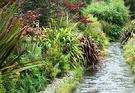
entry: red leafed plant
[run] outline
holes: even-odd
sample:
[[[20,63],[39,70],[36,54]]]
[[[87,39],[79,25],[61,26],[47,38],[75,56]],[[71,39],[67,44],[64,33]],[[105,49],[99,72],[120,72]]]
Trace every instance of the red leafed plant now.
[[[28,35],[35,36],[33,35],[41,33],[39,25],[39,21],[36,19],[43,15],[39,14],[39,10],[43,8],[36,8],[36,9],[32,11],[32,10],[27,11],[27,13],[23,14],[14,14],[12,19],[10,20],[8,24],[9,24],[8,27],[9,28],[11,28],[15,25],[16,21],[20,22],[24,21],[22,25],[21,24],[21,28],[25,28],[23,30],[25,29],[25,34],[30,34]]]
[[[33,10],[29,10],[26,14],[25,12],[24,16],[26,19],[24,23],[26,25],[30,25],[28,26],[27,27],[26,34],[31,34],[29,35],[34,36],[35,34],[35,33],[39,35],[41,33],[40,29],[41,29],[39,26],[39,21],[36,19],[43,15],[39,14],[39,10],[43,8],[36,8],[36,9],[32,11]],[[32,27],[35,25],[36,25],[36,27]]]
[[[87,3],[87,1],[83,2],[79,1],[75,1],[72,3],[67,0],[63,1],[64,8],[67,10],[69,10],[67,11],[73,14],[75,14],[77,12],[82,12],[80,11],[83,6]]]
[[[87,23],[93,23],[93,21],[89,20],[86,19],[90,17],[87,17],[83,15],[77,15],[76,19],[75,17],[74,20],[76,22],[80,22],[84,24],[86,27],[87,25]]]
[[[89,18],[81,14],[82,7],[87,3],[87,1],[81,2],[83,1],[73,1],[73,3],[69,2],[71,1],[66,0],[62,1],[63,5],[63,7],[62,8],[67,12],[71,14],[79,14],[77,15],[76,16],[74,19],[75,22],[81,22],[81,24],[85,24],[83,25],[87,26],[87,23],[91,23],[94,21],[88,20],[86,19]]]

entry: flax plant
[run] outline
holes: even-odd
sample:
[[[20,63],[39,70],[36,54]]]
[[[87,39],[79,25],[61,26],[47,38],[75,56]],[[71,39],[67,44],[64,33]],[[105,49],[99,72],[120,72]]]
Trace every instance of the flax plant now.
[[[12,25],[14,26],[8,26],[11,24],[10,21],[13,17],[14,13],[16,12],[17,8],[15,8],[16,3],[13,3],[5,12],[3,11],[1,12],[0,29],[0,71],[2,71],[2,75],[10,75],[17,72],[37,66],[41,65],[43,64],[34,65],[22,68],[17,69],[13,69],[14,67],[19,66],[30,63],[38,61],[27,62],[19,64],[15,64],[17,61],[21,56],[30,46],[28,47],[19,54],[19,55],[12,59],[8,61],[7,60],[7,59],[11,54],[17,47],[21,42],[23,40],[28,36],[28,34],[24,35],[23,34],[25,30],[25,26],[22,26],[24,21],[26,20],[24,19],[21,21],[19,21],[19,19],[15,22],[16,23]],[[3,14],[5,16],[2,16],[2,12]]]

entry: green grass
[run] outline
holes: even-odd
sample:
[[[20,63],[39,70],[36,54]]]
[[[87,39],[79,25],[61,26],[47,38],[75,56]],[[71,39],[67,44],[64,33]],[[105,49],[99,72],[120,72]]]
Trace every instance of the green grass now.
[[[79,83],[79,81],[71,79],[72,80],[68,80],[70,81],[66,84],[66,83],[62,85],[57,88],[56,93],[72,93],[72,92],[76,87]]]

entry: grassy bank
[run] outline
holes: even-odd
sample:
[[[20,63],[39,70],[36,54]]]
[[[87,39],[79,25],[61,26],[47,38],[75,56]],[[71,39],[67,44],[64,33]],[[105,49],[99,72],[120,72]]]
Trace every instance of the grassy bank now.
[[[125,44],[123,48],[124,50],[124,56],[126,60],[126,61],[130,66],[134,74],[135,74],[135,34],[134,37],[130,39],[127,43],[128,44]],[[135,75],[134,77],[134,83],[135,81]]]
[[[82,77],[84,70],[84,68],[82,67],[78,67],[80,68],[76,68],[74,74],[73,72],[73,76],[72,77],[68,77],[68,82],[58,86],[56,90],[56,93],[72,93],[73,91],[79,83]]]

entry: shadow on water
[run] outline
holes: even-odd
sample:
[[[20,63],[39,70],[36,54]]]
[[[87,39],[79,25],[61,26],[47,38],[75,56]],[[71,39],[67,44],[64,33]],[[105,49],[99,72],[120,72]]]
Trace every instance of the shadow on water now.
[[[108,55],[106,59],[105,60],[106,66],[101,67],[103,68],[93,69],[87,70],[84,75],[80,83],[77,87],[73,93],[135,93],[134,89],[133,76],[132,72],[128,64],[127,65],[123,56],[123,51],[120,47],[120,44],[117,42],[113,42],[109,44],[107,48],[108,50]]]

